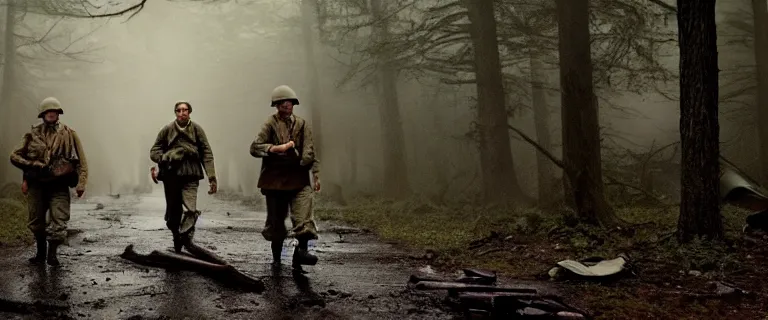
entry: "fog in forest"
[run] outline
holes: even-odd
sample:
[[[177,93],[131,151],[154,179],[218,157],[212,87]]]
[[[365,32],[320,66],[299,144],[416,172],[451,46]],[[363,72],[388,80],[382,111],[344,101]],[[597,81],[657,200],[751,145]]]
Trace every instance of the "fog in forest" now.
[[[510,153],[501,165],[515,170],[499,188],[521,188],[522,195],[509,190],[507,196],[529,200],[538,198],[539,179],[550,179],[552,192],[562,195],[561,171],[512,130],[506,139],[492,134],[492,143],[478,143],[477,122],[507,114],[508,123],[539,142],[547,134],[547,149],[560,158],[561,125],[556,23],[544,13],[554,6],[501,1],[496,10],[504,93],[503,100],[481,98],[487,105],[503,103],[502,113],[479,115],[471,36],[460,31],[468,19],[445,20],[458,5],[450,1],[326,1],[303,11],[299,1],[149,1],[134,17],[129,14],[107,18],[83,18],[81,9],[55,6],[44,1],[16,1],[12,11],[3,6],[2,131],[0,150],[7,155],[36,120],[37,104],[49,95],[60,99],[65,112],[61,121],[77,130],[83,142],[91,169],[87,194],[147,192],[153,186],[149,178],[149,149],[161,127],[174,119],[173,106],[177,100],[188,100],[193,108],[192,119],[202,125],[213,147],[220,189],[250,195],[255,194],[260,162],[247,151],[263,121],[274,112],[269,103],[271,89],[286,83],[296,91],[301,102],[294,112],[319,128],[321,172],[325,193],[331,197],[368,195],[423,196],[442,201],[479,199],[483,189],[482,151],[508,142]],[[594,36],[592,50],[604,170],[628,185],[646,182],[624,172],[636,167],[647,154],[679,140],[678,65],[675,18],[662,7],[627,1],[636,8],[604,3],[596,17],[606,24],[591,26]],[[755,100],[752,49],[742,24],[751,20],[748,3],[718,1],[718,11],[721,72],[721,136],[724,154],[751,171],[759,169],[752,141],[752,116],[747,115]],[[653,175],[669,197],[679,193],[679,152],[672,146],[653,156],[657,163]],[[20,180],[21,173],[6,161],[1,175],[5,182]],[[91,12],[116,12],[133,4],[127,0]],[[380,17],[389,17],[385,26],[369,23]],[[537,172],[537,166],[545,166],[551,174]],[[613,15],[624,16],[626,21],[610,20]]]
[[[0,269],[0,312],[58,310],[61,301],[71,314],[158,318],[184,311],[219,319],[275,312],[275,317],[322,318],[439,318],[442,312],[465,313],[466,318],[532,315],[577,318],[576,311],[561,314],[566,302],[599,319],[766,319],[768,289],[758,280],[768,277],[768,120],[768,1],[761,0],[0,0],[0,153],[7,158],[36,123],[42,99],[55,96],[63,104],[62,122],[78,132],[90,168],[84,199],[72,198],[71,210],[64,210],[64,186],[33,176],[22,184],[22,171],[5,159],[0,166],[0,253],[7,268]],[[163,246],[180,253],[185,236],[176,224],[189,200],[178,180],[151,181],[150,149],[161,129],[175,120],[174,104],[181,100],[191,103],[191,119],[203,128],[213,150],[218,192],[202,178],[198,189],[199,233],[183,246],[190,252],[169,264]],[[272,90],[281,85],[291,86],[301,103],[292,110],[311,126],[320,184],[308,166],[296,167],[297,159],[279,155],[290,143],[268,150],[267,189],[295,189],[263,195],[257,186],[263,160],[250,155],[250,147],[265,121],[277,111],[271,105]],[[141,269],[130,270],[122,260],[152,262],[152,257],[174,271],[181,263],[202,275],[233,276],[239,284],[261,285],[265,299]],[[25,261],[58,265],[52,234],[67,241],[62,261],[73,265],[60,275],[34,274],[18,267]],[[289,262],[296,288],[283,287],[283,271]],[[34,293],[37,285],[50,287],[50,305]],[[38,255],[28,259],[21,246],[35,241]],[[164,149],[162,164],[174,163],[182,144],[174,153]],[[43,157],[36,167],[68,169]],[[43,238],[42,212],[52,213]],[[290,233],[278,226],[290,214]],[[320,267],[300,271],[301,260]],[[308,151],[300,160],[314,165]],[[182,161],[181,176],[192,167]],[[43,153],[30,148],[29,159]],[[268,131],[277,137],[283,126]],[[58,143],[45,141],[49,151]]]

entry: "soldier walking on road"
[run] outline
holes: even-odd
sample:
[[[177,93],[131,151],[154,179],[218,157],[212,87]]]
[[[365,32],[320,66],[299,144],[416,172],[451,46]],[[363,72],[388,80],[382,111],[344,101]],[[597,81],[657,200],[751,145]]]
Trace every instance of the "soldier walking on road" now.
[[[24,183],[21,190],[27,195],[29,216],[28,226],[34,235],[37,246],[37,254],[28,261],[37,264],[45,262],[52,266],[58,266],[57,249],[66,239],[68,222],[70,218],[70,206],[71,196],[69,188],[74,188],[78,197],[82,197],[87,183],[88,169],[86,158],[82,144],[76,132],[59,121],[59,116],[64,113],[60,103],[56,98],[50,97],[43,100],[39,106],[38,117],[44,121],[32,127],[30,131],[23,136],[21,144],[11,153],[10,160],[12,164],[23,171]],[[46,214],[50,209],[50,222],[46,222]]]
[[[155,142],[150,151],[150,159],[158,164],[159,170],[153,174],[153,178],[163,182],[166,204],[165,221],[173,236],[174,250],[181,253],[181,248],[193,239],[195,226],[200,213],[196,206],[199,181],[203,179],[205,173],[208,177],[210,187],[208,194],[217,193],[217,181],[216,177],[213,152],[203,128],[198,124],[190,120],[191,104],[185,101],[179,101],[174,106],[176,120],[163,127],[158,134]]]
[[[250,154],[254,157],[263,159],[258,185],[266,199],[267,217],[262,235],[267,241],[271,241],[271,247],[273,258],[273,268],[280,268],[283,241],[289,236],[285,226],[285,220],[290,212],[292,224],[291,234],[299,241],[293,255],[293,270],[303,273],[301,265],[315,265],[318,258],[308,253],[308,241],[318,239],[317,229],[313,216],[313,192],[320,192],[319,163],[315,156],[312,130],[305,120],[293,114],[293,108],[299,101],[294,91],[288,86],[282,85],[272,90],[271,105],[278,111],[267,119],[250,147]],[[313,186],[310,180],[310,171],[312,175]]]

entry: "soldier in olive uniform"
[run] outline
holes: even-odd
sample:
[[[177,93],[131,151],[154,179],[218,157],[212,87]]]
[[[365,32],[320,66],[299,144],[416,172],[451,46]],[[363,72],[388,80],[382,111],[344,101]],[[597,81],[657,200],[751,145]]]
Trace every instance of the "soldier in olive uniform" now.
[[[155,178],[163,183],[166,202],[165,222],[172,233],[175,252],[180,252],[182,247],[194,238],[194,227],[200,214],[197,208],[197,194],[200,180],[207,174],[210,187],[208,194],[217,193],[217,182],[215,171],[213,152],[203,128],[198,124],[190,120],[190,115],[192,108],[189,102],[181,101],[174,105],[176,119],[161,129],[150,151],[150,159],[158,165],[159,169]]]
[[[258,183],[258,187],[266,198],[267,210],[267,218],[262,235],[267,241],[271,241],[274,268],[279,268],[283,241],[290,235],[284,223],[289,213],[293,227],[289,232],[299,241],[293,256],[293,267],[295,271],[303,272],[301,265],[314,265],[318,258],[308,253],[308,241],[318,239],[317,229],[313,216],[313,192],[320,191],[319,163],[315,156],[311,126],[303,119],[293,114],[293,108],[299,101],[294,91],[287,86],[283,85],[273,89],[270,105],[278,111],[267,119],[250,147],[250,154],[257,158],[262,158],[262,166]],[[310,171],[312,176],[310,181]]]
[[[44,121],[32,127],[30,131],[23,136],[21,144],[11,153],[10,160],[12,164],[23,171],[24,183],[23,188],[28,200],[29,221],[28,226],[34,235],[37,246],[37,254],[28,261],[37,264],[47,261],[50,266],[58,266],[57,249],[66,239],[68,222],[70,218],[70,203],[71,199],[70,188],[75,188],[78,197],[83,197],[88,175],[88,168],[83,146],[76,132],[59,121],[59,116],[64,113],[60,103],[56,98],[48,97],[40,103],[38,117]],[[46,214],[50,209],[50,222],[46,222]]]

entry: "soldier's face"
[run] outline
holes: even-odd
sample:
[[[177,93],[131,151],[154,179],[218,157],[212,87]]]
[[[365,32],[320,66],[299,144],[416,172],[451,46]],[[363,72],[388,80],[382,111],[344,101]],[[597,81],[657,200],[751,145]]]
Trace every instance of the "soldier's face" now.
[[[277,106],[278,112],[283,115],[291,115],[292,113],[294,104],[290,101],[283,101],[282,103]]]
[[[54,123],[59,120],[59,116],[58,112],[54,111],[49,111],[44,114],[43,118],[46,123]]]
[[[175,109],[176,118],[180,121],[184,121],[188,120],[190,116],[189,107],[187,104],[179,104]]]

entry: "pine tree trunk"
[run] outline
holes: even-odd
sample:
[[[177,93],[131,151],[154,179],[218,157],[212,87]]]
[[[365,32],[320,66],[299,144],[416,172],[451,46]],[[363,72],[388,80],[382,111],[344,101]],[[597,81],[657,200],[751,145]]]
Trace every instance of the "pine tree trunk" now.
[[[760,183],[768,185],[768,124],[768,83],[768,3],[764,0],[752,0],[754,32],[754,52],[756,67],[757,89],[757,100],[755,106],[756,115],[758,120],[756,122],[756,129],[758,134],[759,152],[759,160],[761,164],[760,175],[755,179],[760,179]]]
[[[317,5],[317,0],[302,0],[301,6],[302,14],[302,34],[304,46],[305,65],[305,69],[307,73],[306,83],[308,84],[309,91],[307,95],[308,99],[302,100],[308,102],[303,105],[310,110],[315,152],[317,158],[322,160],[321,153],[323,148],[321,115],[320,108],[322,108],[319,91],[319,78],[316,64],[315,63],[315,48],[313,28],[315,24],[316,18],[315,13]]]
[[[720,213],[719,172],[718,73],[718,62],[715,8],[715,0],[677,0],[680,56],[680,128],[682,156],[682,177],[681,204],[678,225],[678,240],[685,242],[699,236],[715,239],[723,237],[723,222]]]
[[[405,142],[399,106],[399,97],[397,87],[398,69],[393,60],[393,54],[388,46],[384,45],[382,50],[377,57],[378,62],[377,71],[379,77],[380,91],[379,110],[380,114],[383,145],[384,179],[384,195],[395,198],[401,198],[410,194],[410,188],[406,161]],[[372,19],[377,22],[374,26],[376,41],[387,44],[390,35],[388,19],[385,18],[385,0],[370,0]]]
[[[593,82],[589,26],[589,0],[557,0],[557,7],[559,26],[559,47],[562,117],[563,160],[565,167],[569,169],[567,173],[577,213],[583,221],[604,226],[611,226],[619,223],[615,213],[605,199],[603,190],[599,128],[598,106],[593,87]]]
[[[16,85],[16,64],[17,66],[15,32],[16,24],[16,7],[13,0],[8,0],[6,6],[5,22],[3,32],[3,44],[2,85],[0,88],[0,114],[5,115],[0,122],[0,150],[3,154],[8,155],[19,141],[21,137],[11,136],[14,128],[18,126],[18,119],[11,119],[9,110],[12,105],[14,88]],[[7,160],[0,167],[0,183],[10,182],[8,181],[19,182],[22,174],[14,175],[14,169]]]
[[[547,151],[551,151],[551,139],[549,122],[550,120],[550,114],[546,99],[546,92],[544,88],[544,77],[542,73],[542,62],[532,54],[530,59],[533,115],[538,144]],[[552,200],[551,196],[554,189],[554,166],[550,160],[541,152],[537,152],[538,190],[538,201],[540,206],[544,205]]]
[[[468,11],[470,24],[469,28],[474,50],[474,57],[478,105],[477,110],[480,129],[480,157],[484,196],[487,201],[500,203],[518,200],[527,201],[527,197],[524,193],[516,176],[509,136],[508,123],[497,35],[497,25],[492,1],[464,0],[464,5]]]

